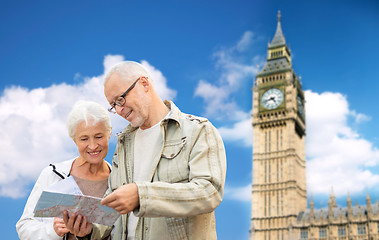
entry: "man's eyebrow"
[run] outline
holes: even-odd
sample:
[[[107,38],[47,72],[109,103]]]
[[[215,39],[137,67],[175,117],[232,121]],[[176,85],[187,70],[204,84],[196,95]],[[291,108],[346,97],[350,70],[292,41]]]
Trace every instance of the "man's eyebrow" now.
[[[108,103],[111,105],[114,105],[116,100],[122,95],[118,95],[114,97],[113,96],[113,101]]]

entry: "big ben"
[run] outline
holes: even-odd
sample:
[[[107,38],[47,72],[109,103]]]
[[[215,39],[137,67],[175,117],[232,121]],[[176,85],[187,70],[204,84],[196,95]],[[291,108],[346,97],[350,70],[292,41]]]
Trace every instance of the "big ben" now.
[[[289,240],[299,238],[292,235],[292,227],[296,222],[299,212],[305,211],[307,207],[305,147],[305,121],[304,94],[301,83],[292,66],[291,52],[287,46],[281,27],[281,17],[279,12],[276,32],[273,39],[268,45],[267,59],[263,68],[257,73],[253,89],[253,110],[252,114],[253,136],[253,167],[252,202],[251,239],[262,240]]]

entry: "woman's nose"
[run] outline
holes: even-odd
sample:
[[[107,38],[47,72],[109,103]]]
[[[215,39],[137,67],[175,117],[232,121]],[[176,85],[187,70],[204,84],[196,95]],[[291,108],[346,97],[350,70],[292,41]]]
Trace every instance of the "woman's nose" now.
[[[89,146],[90,149],[96,149],[98,145],[97,141],[95,140],[97,139],[90,139]]]

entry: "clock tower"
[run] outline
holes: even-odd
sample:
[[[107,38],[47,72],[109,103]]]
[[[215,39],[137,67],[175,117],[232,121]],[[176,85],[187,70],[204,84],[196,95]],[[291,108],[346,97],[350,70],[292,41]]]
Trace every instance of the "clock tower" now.
[[[267,60],[262,70],[257,73],[253,89],[253,110],[252,114],[253,136],[253,167],[251,239],[262,240],[286,240],[297,239],[292,230],[299,213],[306,210],[307,205],[306,182],[305,137],[305,122],[304,95],[300,80],[296,75],[292,67],[291,53],[287,46],[281,27],[281,17],[279,12],[276,32],[272,41],[268,45],[268,51]]]

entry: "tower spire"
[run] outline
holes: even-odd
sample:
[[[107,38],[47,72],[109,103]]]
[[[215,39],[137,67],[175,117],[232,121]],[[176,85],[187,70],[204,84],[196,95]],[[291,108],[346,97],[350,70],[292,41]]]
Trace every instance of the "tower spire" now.
[[[278,20],[276,32],[272,41],[269,45],[269,47],[276,47],[281,46],[286,44],[284,36],[282,31],[281,24],[281,14],[279,9],[278,13],[277,18],[278,16]]]
[[[257,76],[270,74],[276,72],[281,72],[293,69],[292,68],[291,59],[291,54],[286,44],[285,37],[284,37],[281,25],[281,18],[282,16],[280,11],[278,11],[277,18],[277,26],[275,34],[271,42],[268,43],[268,48],[267,61],[265,65],[262,70],[258,72]]]

